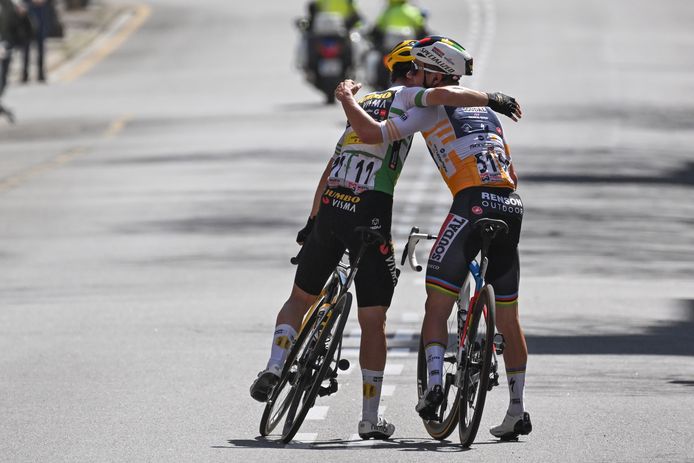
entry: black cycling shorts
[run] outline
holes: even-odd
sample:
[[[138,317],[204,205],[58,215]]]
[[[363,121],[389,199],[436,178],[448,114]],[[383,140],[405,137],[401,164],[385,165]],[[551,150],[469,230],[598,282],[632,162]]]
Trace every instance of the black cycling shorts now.
[[[366,249],[355,277],[355,288],[358,307],[379,306],[389,306],[391,302],[397,280],[396,265],[391,237],[392,203],[392,196],[378,191],[367,191],[357,195],[352,190],[344,188],[328,188],[322,195],[320,208],[313,228],[304,244],[299,257],[299,262],[294,283],[308,294],[318,295],[347,248],[350,252],[350,259],[356,256],[361,243],[361,238],[353,229],[358,226],[367,226],[371,229],[380,233],[387,240],[385,245],[371,245]]]
[[[468,265],[477,255],[481,248],[481,237],[479,232],[472,233],[472,227],[475,221],[482,218],[502,219],[509,225],[509,234],[500,232],[492,242],[488,254],[489,262],[485,280],[494,287],[497,302],[502,304],[515,302],[518,296],[520,269],[518,249],[523,212],[523,206],[520,196],[510,189],[495,187],[473,187],[462,190],[455,195],[449,214],[442,226],[428,259],[426,279],[427,287],[456,297],[468,272]]]

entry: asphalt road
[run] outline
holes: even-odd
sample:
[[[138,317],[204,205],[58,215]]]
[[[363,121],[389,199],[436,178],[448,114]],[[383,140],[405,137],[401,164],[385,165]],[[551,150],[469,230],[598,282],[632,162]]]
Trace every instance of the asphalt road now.
[[[48,86],[10,87],[5,102],[17,111],[19,125],[0,127],[0,461],[365,461],[446,461],[452,458],[482,461],[694,461],[694,181],[694,61],[693,6],[685,2],[576,1],[523,3],[504,0],[436,1],[429,4],[431,28],[461,41],[475,56],[476,76],[464,85],[516,95],[524,109],[521,123],[504,120],[526,207],[522,240],[521,312],[530,350],[526,396],[535,431],[517,443],[497,444],[485,430],[502,419],[508,396],[503,386],[491,392],[476,444],[462,455],[456,438],[440,443],[429,439],[415,413],[415,353],[424,300],[422,275],[404,271],[389,316],[390,353],[383,400],[386,416],[398,426],[391,442],[362,444],[355,436],[361,405],[359,367],[344,376],[339,394],[321,400],[295,442],[285,447],[257,437],[261,406],[248,397],[248,386],[267,358],[275,313],[291,288],[295,233],[304,224],[316,182],[345,123],[340,107],[327,106],[291,66],[297,37],[291,21],[304,11],[300,2],[250,2],[161,0],[146,2],[152,12],[129,38],[72,80],[81,62],[68,63]],[[412,224],[435,231],[451,201],[419,140],[404,170],[395,199],[394,238],[401,244]],[[347,327],[347,345],[358,347],[359,327],[354,319]],[[373,18],[379,5],[370,3],[363,8]]]

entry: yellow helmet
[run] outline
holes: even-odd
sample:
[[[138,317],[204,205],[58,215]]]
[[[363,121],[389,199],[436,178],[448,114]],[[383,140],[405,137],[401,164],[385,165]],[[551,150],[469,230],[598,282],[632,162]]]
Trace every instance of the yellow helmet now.
[[[396,63],[404,63],[414,61],[414,57],[410,56],[410,52],[417,41],[412,39],[408,39],[403,41],[394,47],[383,59],[384,66],[391,72]]]

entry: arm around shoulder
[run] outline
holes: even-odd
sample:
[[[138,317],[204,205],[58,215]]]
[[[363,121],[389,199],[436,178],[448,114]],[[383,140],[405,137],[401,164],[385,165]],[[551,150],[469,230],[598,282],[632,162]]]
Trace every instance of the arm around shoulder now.
[[[428,106],[442,105],[449,106],[465,106],[469,107],[474,106],[487,106],[489,100],[486,93],[459,86],[447,86],[428,89],[425,93],[425,104]]]

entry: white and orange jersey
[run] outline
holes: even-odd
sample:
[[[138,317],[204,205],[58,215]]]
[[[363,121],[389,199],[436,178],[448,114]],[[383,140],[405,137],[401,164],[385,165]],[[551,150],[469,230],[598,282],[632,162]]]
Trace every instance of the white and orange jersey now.
[[[436,108],[436,116],[432,120],[430,112],[421,112],[416,108],[409,111],[405,120],[399,119],[390,120],[387,125],[394,125],[394,129],[386,130],[383,123],[382,132],[386,141],[392,140],[394,136],[408,136],[416,126],[415,121],[421,118],[430,121],[422,132],[432,158],[453,195],[466,188],[477,186],[503,187],[515,189],[516,185],[512,169],[510,150],[504,139],[503,129],[499,120],[495,113],[487,107],[448,107],[440,106]]]
[[[429,117],[423,117],[427,122],[416,126],[407,137],[395,136],[388,141],[377,144],[367,144],[363,142],[349,124],[337,144],[332,160],[332,167],[328,180],[328,187],[347,187],[358,193],[369,190],[380,191],[392,195],[394,188],[410,149],[413,133],[424,129],[436,113],[436,107],[426,108],[426,90],[420,87],[412,87],[396,86],[380,92],[374,92],[367,94],[359,100],[360,106],[377,121],[385,123],[389,120],[407,118],[408,109],[420,108]]]

